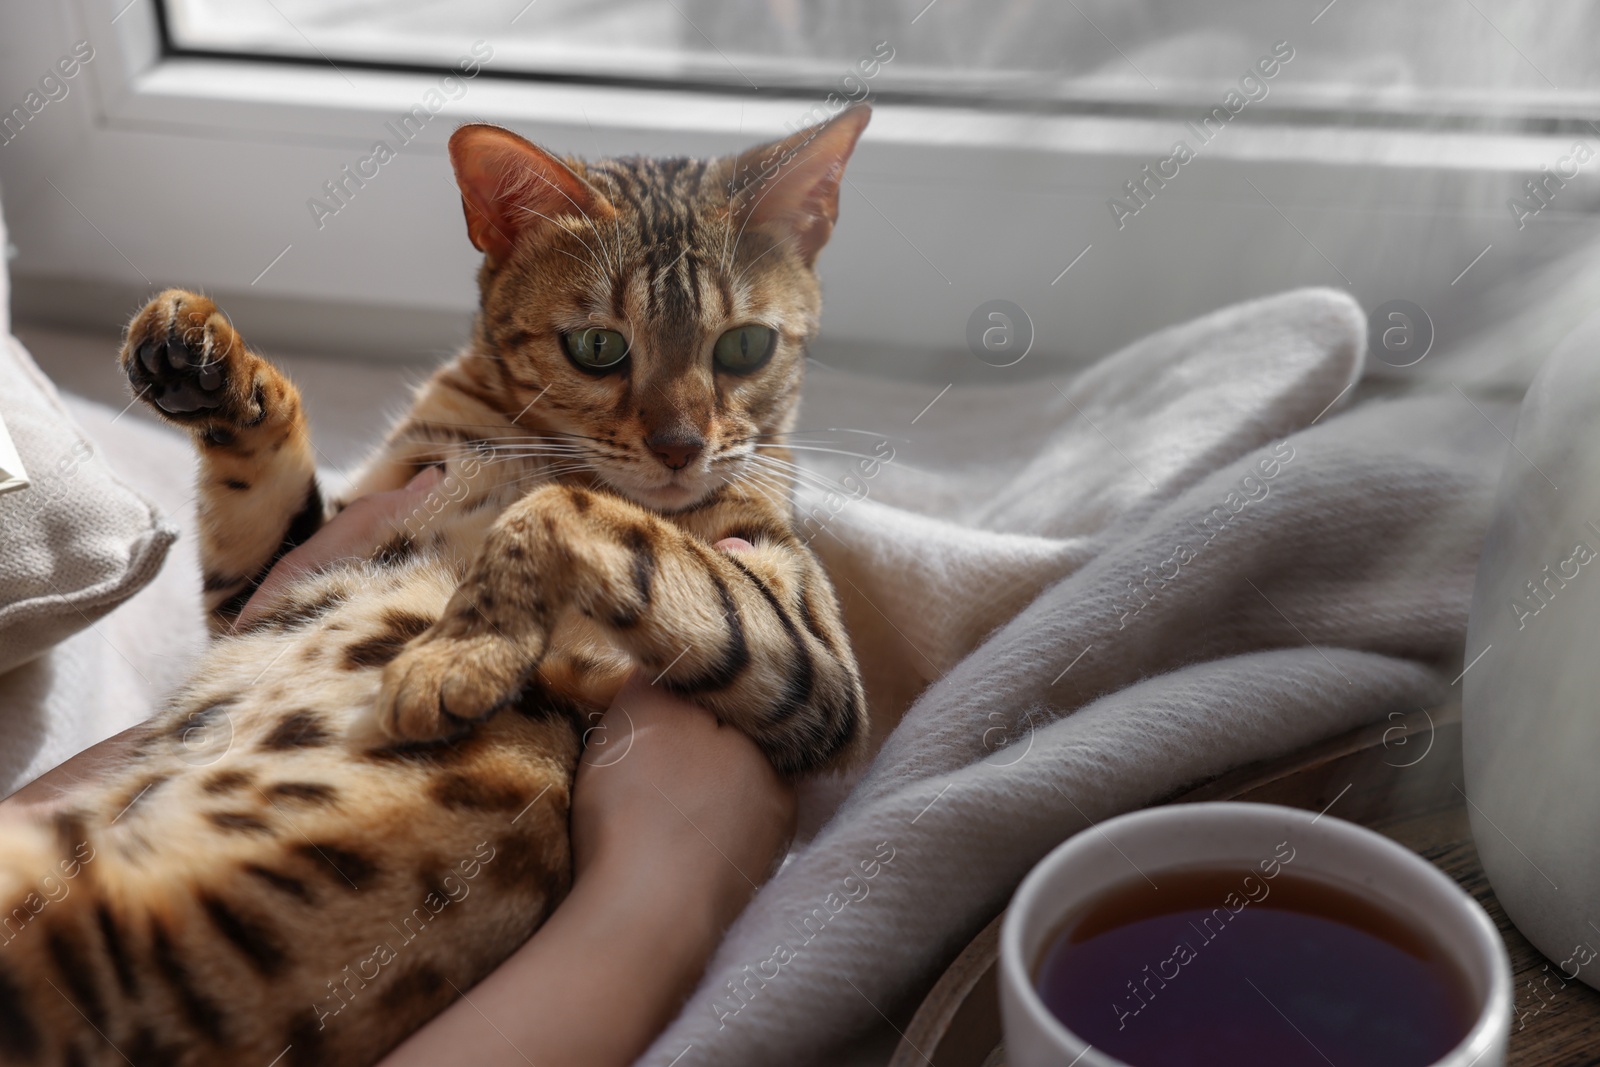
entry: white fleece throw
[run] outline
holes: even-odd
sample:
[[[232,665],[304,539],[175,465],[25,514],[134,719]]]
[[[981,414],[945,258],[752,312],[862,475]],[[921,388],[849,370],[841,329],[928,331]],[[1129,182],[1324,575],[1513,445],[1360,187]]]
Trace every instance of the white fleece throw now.
[[[1236,306],[1149,337],[1068,380],[952,390],[918,415],[937,389],[814,375],[800,426],[881,430],[826,435],[827,447],[893,458],[876,465],[852,459],[837,494],[809,493],[802,512],[840,591],[884,741],[859,782],[812,785],[803,796],[802,835],[816,830],[729,931],[698,989],[640,1062],[661,1066],[837,1064],[891,1018],[904,1018],[962,946],[1004,906],[1023,874],[1053,846],[1087,826],[1252,761],[1279,756],[1360,725],[1447,699],[1460,662],[1476,560],[1506,442],[1487,416],[1508,427],[1511,411],[1443,388],[1433,395],[1349,403],[1364,357],[1365,317],[1345,294],[1310,289]]]

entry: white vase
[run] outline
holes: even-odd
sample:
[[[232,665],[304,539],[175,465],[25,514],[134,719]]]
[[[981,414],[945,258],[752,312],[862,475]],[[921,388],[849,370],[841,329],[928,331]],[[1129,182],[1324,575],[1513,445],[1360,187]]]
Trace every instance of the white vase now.
[[[1569,335],[1539,372],[1525,398],[1506,459],[1478,573],[1468,630],[1463,698],[1466,791],[1473,836],[1491,885],[1507,914],[1526,937],[1551,960],[1540,997],[1518,1004],[1518,1011],[1541,1010],[1572,979],[1600,988],[1600,316],[1594,316]]]

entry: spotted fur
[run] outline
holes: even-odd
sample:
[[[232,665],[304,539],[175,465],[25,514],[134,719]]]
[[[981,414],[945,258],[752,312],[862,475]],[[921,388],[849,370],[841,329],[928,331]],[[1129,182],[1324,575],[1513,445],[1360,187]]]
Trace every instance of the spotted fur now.
[[[866,736],[862,689],[829,581],[792,527],[790,456],[780,445],[794,424],[806,343],[815,333],[820,302],[813,264],[836,216],[839,175],[867,118],[860,109],[784,141],[722,160],[561,160],[496,127],[464,126],[450,142],[471,238],[484,253],[481,306],[468,349],[432,376],[359,479],[353,496],[399,487],[430,464],[444,468],[440,484],[371,559],[341,561],[278,590],[262,613],[236,629],[234,617],[276,559],[314,532],[326,514],[300,399],[292,382],[247,346],[207,297],[171,289],[134,318],[120,360],[137,394],[197,442],[202,567],[215,640],[193,677],[140,733],[127,765],[48,823],[6,814],[0,917],[0,1062],[27,1064],[368,1064],[488,972],[537,928],[569,887],[568,800],[583,728],[636,666],[748,732],[786,774],[836,766],[859,752]],[[627,367],[606,375],[585,371],[562,348],[561,333],[589,327],[622,330],[631,342]],[[717,370],[711,351],[723,331],[754,322],[777,331],[770,362],[748,375]],[[754,546],[736,557],[712,546],[729,536]]]

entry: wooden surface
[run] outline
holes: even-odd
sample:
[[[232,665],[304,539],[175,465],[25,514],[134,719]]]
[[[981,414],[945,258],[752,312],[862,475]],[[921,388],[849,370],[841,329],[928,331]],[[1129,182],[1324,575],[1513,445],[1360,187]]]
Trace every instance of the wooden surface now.
[[[1328,813],[1369,827],[1414,850],[1451,876],[1486,909],[1504,937],[1512,965],[1514,1005],[1509,1063],[1516,1067],[1600,1067],[1600,993],[1580,983],[1563,981],[1556,963],[1546,959],[1515,930],[1490,891],[1471,837],[1461,779],[1461,737],[1458,707],[1419,712],[1342,736],[1282,760],[1247,767],[1173,797],[1168,803],[1233,800],[1274,803]],[[995,918],[948,968],[916,1013],[889,1067],[1004,1067],[997,979],[998,941],[1003,914]]]

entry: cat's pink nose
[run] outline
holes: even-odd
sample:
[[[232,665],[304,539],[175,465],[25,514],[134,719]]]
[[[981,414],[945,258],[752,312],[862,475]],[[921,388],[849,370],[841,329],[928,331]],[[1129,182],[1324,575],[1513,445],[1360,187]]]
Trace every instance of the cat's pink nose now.
[[[678,433],[658,433],[645,438],[645,444],[668,468],[674,471],[680,470],[692,464],[703,453],[705,441],[697,435]]]

